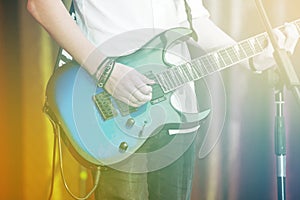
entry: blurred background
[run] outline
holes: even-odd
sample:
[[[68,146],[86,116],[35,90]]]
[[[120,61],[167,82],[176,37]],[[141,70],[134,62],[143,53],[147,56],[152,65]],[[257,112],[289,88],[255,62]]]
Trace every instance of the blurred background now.
[[[53,133],[51,125],[46,117],[42,112],[46,84],[51,74],[57,55],[58,47],[49,36],[33,19],[25,9],[27,1],[23,0],[1,0],[0,7],[0,90],[1,94],[0,117],[1,140],[0,144],[1,160],[0,168],[2,172],[0,180],[1,186],[0,199],[24,200],[41,199],[47,199],[50,191]],[[201,159],[197,159],[192,200],[217,200],[258,199],[269,200],[277,198],[276,179],[276,158],[274,150],[274,117],[275,111],[273,89],[268,80],[269,73],[255,74],[245,69],[234,67],[221,72],[225,84],[227,113],[224,128],[217,143],[211,151],[202,154]],[[235,39],[239,41],[265,31],[257,12],[254,0],[203,0],[214,22]],[[300,108],[290,91],[285,90],[285,111],[287,146],[287,183],[286,187],[287,199],[300,199],[300,155]],[[92,186],[90,172],[78,164],[68,152],[64,150],[64,163],[68,185],[74,193],[83,196]],[[296,0],[264,0],[264,4],[274,27],[300,18],[300,2]],[[56,167],[53,199],[58,200],[72,199],[64,189],[58,167]],[[300,44],[291,58],[299,76],[300,64]]]

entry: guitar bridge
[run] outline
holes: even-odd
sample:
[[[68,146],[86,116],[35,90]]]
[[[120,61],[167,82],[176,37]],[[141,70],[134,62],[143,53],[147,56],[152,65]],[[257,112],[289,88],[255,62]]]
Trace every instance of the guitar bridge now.
[[[93,99],[103,119],[104,120],[108,120],[112,118],[113,118],[118,115],[117,112],[112,103],[110,95],[106,92],[102,92],[93,96]]]

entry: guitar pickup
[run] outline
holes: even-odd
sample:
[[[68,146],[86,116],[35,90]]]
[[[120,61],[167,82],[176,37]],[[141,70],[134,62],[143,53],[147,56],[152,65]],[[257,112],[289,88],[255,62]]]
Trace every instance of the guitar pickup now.
[[[124,116],[129,115],[129,114],[134,112],[138,110],[138,108],[131,106],[130,106],[123,102],[115,99],[115,101],[122,116]]]
[[[150,101],[152,105],[155,104],[156,104],[165,100],[166,100],[165,94],[164,93],[160,85],[159,84],[156,84],[152,85],[152,97],[151,101]]]
[[[151,85],[152,89],[152,99],[150,101],[151,104],[153,105],[163,101],[166,100],[165,94],[164,94],[163,90],[160,85],[156,83],[156,84]],[[152,71],[148,71],[148,72],[144,74],[147,78],[154,80],[157,82],[156,78]]]
[[[106,92],[102,92],[93,96],[93,99],[104,121],[111,119],[117,116],[118,114],[112,103],[111,98],[111,96]]]

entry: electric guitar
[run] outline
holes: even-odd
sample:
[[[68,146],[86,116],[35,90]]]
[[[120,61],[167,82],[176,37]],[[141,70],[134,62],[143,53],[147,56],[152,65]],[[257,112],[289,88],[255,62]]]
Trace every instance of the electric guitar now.
[[[187,83],[198,80],[213,73],[227,68],[261,53],[267,44],[267,34],[263,33],[233,45],[207,54],[200,57],[176,66],[169,64],[165,58],[167,50],[176,44],[186,41],[192,33],[191,29],[181,28],[173,28],[159,34],[133,53],[117,57],[115,61],[132,67],[157,82],[152,86],[153,92],[151,101],[138,108],[131,107],[115,99],[103,89],[98,87],[88,73],[76,63],[69,63],[62,67],[58,68],[50,79],[46,89],[47,105],[56,121],[64,132],[63,136],[69,147],[87,162],[96,165],[110,165],[121,162],[136,152],[150,136],[164,129],[192,128],[200,124],[210,113],[210,109],[195,113],[185,113],[173,106],[171,100],[174,96],[174,91]],[[299,31],[299,20],[294,22]]]

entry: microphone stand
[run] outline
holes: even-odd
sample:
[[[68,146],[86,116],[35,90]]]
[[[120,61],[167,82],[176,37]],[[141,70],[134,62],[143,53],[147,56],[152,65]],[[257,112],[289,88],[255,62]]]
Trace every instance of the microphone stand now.
[[[262,0],[256,0],[257,7],[268,34],[271,43],[274,49],[273,55],[275,60],[278,67],[279,73],[278,72],[280,84],[275,89],[275,102],[276,106],[275,127],[274,131],[275,141],[275,152],[277,160],[276,164],[277,170],[277,196],[279,200],[286,200],[286,146],[285,127],[283,107],[284,101],[283,86],[285,86],[292,91],[298,103],[300,104],[300,91],[299,89],[300,83],[290,59],[287,51],[279,47],[274,35],[268,18],[265,10],[261,1]]]

